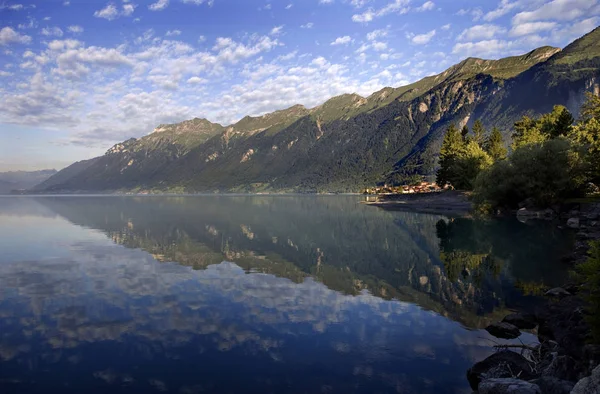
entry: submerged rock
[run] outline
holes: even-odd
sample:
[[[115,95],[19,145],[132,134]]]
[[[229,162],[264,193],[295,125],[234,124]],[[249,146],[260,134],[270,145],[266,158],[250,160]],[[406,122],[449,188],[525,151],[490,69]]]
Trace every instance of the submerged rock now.
[[[580,226],[580,222],[579,218],[575,217],[574,217],[567,219],[567,226],[571,228],[579,228]]]
[[[498,338],[513,339],[519,337],[521,333],[518,327],[512,324],[505,322],[496,322],[486,327],[486,331],[487,331],[492,335]]]
[[[480,382],[487,379],[500,378],[511,378],[518,375],[521,379],[529,380],[536,377],[533,371],[532,366],[523,356],[515,352],[505,350],[493,354],[487,358],[473,365],[467,372],[467,378],[473,390],[477,390]]]
[[[511,324],[521,329],[532,329],[537,326],[537,322],[535,316],[531,314],[523,313],[514,313],[512,314],[506,315],[502,321],[503,322]]]
[[[510,378],[493,378],[495,379],[484,380],[479,386],[478,392],[481,394],[542,394],[542,391],[538,385],[522,380]]]
[[[593,371],[591,376],[579,380],[571,392],[571,394],[600,394],[600,365],[593,370]]]

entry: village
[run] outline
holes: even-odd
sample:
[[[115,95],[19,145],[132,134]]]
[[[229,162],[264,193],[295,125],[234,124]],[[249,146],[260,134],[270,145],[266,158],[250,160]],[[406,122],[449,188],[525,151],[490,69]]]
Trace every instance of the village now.
[[[404,194],[427,193],[436,193],[453,188],[448,185],[443,188],[439,187],[435,182],[428,182],[424,181],[414,185],[402,185],[396,186],[386,185],[373,187],[364,189],[361,194],[372,195],[383,195]]]

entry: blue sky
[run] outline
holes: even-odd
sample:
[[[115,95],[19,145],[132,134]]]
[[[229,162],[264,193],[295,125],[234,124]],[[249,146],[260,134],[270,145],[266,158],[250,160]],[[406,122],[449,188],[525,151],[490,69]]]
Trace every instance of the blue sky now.
[[[333,96],[353,92],[366,96],[386,86],[400,86],[439,72],[469,56],[496,58],[523,53],[545,44],[562,47],[600,24],[600,0],[189,0],[43,0],[0,0],[0,171],[22,169],[61,168],[75,161],[101,155],[116,142],[150,133],[159,124],[200,117],[227,125],[246,115],[258,115],[299,103],[311,108]]]

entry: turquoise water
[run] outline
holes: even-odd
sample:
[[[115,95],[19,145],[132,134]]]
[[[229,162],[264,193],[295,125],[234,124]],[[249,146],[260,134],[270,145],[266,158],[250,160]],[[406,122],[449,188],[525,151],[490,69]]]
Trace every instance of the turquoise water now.
[[[5,197],[0,200],[0,393],[161,392],[186,393],[469,393],[465,372],[470,365],[493,352],[491,338],[482,328],[514,309],[532,309],[543,286],[560,283],[566,274],[558,259],[570,247],[570,236],[548,223],[520,223],[515,220],[476,221],[405,212],[389,212],[359,204],[359,196],[295,196],[91,197]],[[527,343],[536,340],[530,333],[520,338]]]

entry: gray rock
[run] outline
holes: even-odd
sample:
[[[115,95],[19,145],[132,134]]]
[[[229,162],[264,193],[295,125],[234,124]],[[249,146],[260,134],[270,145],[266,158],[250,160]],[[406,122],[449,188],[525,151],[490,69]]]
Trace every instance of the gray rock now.
[[[555,377],[547,376],[542,376],[541,378],[537,379],[531,381],[531,383],[537,384],[540,388],[543,394],[569,394],[573,388],[575,384],[571,382],[559,379]]]
[[[505,322],[496,322],[486,327],[486,331],[487,331],[492,335],[498,338],[513,339],[519,337],[521,333],[518,327],[512,324]]]
[[[593,370],[593,371],[591,376],[579,380],[571,392],[571,394],[600,394],[600,365]]]
[[[493,378],[511,378],[517,376],[528,381],[538,376],[533,371],[532,364],[519,354],[508,350],[495,353],[483,360],[473,365],[467,372],[467,378],[473,391],[477,389],[481,381]]]
[[[571,228],[579,228],[580,226],[580,222],[578,217],[572,217],[567,220],[567,226]]]
[[[513,313],[505,316],[502,322],[508,323],[513,325],[520,329],[532,329],[537,326],[537,322],[535,316],[530,314],[524,313]]]
[[[557,287],[547,291],[545,294],[546,296],[561,297],[568,296],[572,294],[570,293],[564,289],[559,287]]]
[[[479,386],[478,392],[481,394],[542,394],[541,390],[538,385],[522,380],[510,378],[495,378],[483,381]]]

